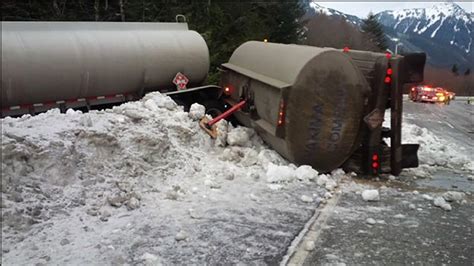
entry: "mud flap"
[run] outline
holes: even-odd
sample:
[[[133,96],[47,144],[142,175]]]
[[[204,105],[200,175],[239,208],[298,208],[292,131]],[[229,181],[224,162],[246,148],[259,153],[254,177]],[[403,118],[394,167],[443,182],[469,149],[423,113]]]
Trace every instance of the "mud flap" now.
[[[420,145],[418,144],[403,144],[402,147],[402,159],[401,164],[402,168],[415,168],[419,166],[419,162],[417,154]]]

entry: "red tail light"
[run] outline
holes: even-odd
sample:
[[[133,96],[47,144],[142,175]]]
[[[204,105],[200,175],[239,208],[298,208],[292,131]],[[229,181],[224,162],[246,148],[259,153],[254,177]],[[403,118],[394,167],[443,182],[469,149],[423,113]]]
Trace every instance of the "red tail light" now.
[[[224,89],[224,94],[229,95],[233,94],[232,93],[232,90],[230,86],[226,86]]]
[[[280,126],[284,124],[285,114],[285,105],[283,100],[281,100],[279,108],[278,121],[278,126]]]
[[[350,51],[349,47],[344,47],[343,49],[343,53],[344,52],[346,53]]]
[[[378,173],[378,170],[380,166],[379,159],[379,155],[377,153],[373,153],[372,158],[372,162],[371,164],[372,170],[374,174]]]

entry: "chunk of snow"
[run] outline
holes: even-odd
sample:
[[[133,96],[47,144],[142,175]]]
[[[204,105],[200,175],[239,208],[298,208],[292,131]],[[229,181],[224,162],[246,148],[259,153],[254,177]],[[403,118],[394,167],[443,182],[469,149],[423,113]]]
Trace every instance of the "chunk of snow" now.
[[[433,197],[427,194],[423,194],[422,197],[427,200],[432,201],[433,199]]]
[[[81,111],[77,111],[77,114],[76,111],[74,109],[70,108],[68,108],[66,112],[66,115],[73,115],[82,113]]]
[[[373,190],[364,190],[362,193],[362,197],[364,201],[379,201],[380,199],[379,193],[378,190],[377,190],[371,189]]]
[[[328,180],[328,177],[324,174],[320,175],[319,175],[317,179],[317,184],[320,186],[324,186]]]
[[[272,190],[277,191],[282,189],[283,187],[282,185],[278,184],[269,184],[266,186]]]
[[[149,110],[153,112],[157,112],[159,109],[155,101],[151,99],[149,99],[144,102],[144,106]]]
[[[326,199],[329,199],[333,197],[332,193],[328,192],[327,191],[324,195],[325,200]]]
[[[333,191],[337,186],[336,180],[335,182],[333,179],[328,179],[325,184],[325,188],[329,191]]]
[[[204,180],[204,185],[205,185],[210,188],[213,189],[217,189],[221,188],[220,184],[219,184],[215,181],[213,179],[209,179],[209,178]]]
[[[459,202],[463,200],[465,195],[463,192],[453,191],[449,191],[447,192],[446,192],[442,195],[445,200],[448,201],[454,201]]]
[[[367,218],[366,221],[366,223],[372,225],[376,224],[376,220],[372,218]]]
[[[337,169],[332,171],[331,174],[331,175],[336,176],[341,176],[345,174],[344,170],[339,168]]]
[[[139,110],[135,109],[130,109],[126,108],[128,109],[123,110],[123,114],[132,119],[133,120],[141,120],[147,118],[147,115],[143,112]]]
[[[129,210],[133,210],[139,208],[140,206],[140,202],[137,198],[133,197],[131,197],[126,204],[126,205]]]
[[[446,211],[450,211],[452,208],[450,204],[446,202],[444,198],[442,197],[436,197],[433,202],[434,205],[441,208]]]
[[[227,133],[227,143],[232,146],[249,146],[250,144],[250,139],[253,134],[251,129],[243,127],[238,127],[233,129]]]
[[[169,110],[173,110],[176,109],[177,105],[169,96],[159,95],[159,96],[155,94],[155,98],[154,96],[153,99],[158,107],[163,108],[165,108]]]
[[[313,180],[317,178],[318,174],[318,172],[310,166],[308,165],[303,165],[299,167],[298,167],[295,172],[295,175],[298,180],[304,181],[309,180]]]
[[[204,117],[205,113],[205,107],[202,105],[197,103],[193,103],[195,104],[192,104],[189,110],[189,112],[188,114],[191,119],[195,120],[199,120]]]
[[[309,203],[313,202],[313,198],[305,195],[302,195],[301,198],[302,201],[305,202]]]
[[[267,180],[267,182],[274,183],[291,181],[291,180],[295,179],[295,170],[292,168],[288,166],[280,166],[272,164],[271,163],[268,167],[266,174]]]
[[[180,231],[176,234],[175,239],[177,241],[182,241],[187,239],[188,238],[188,234],[184,231],[182,230]]]
[[[157,262],[159,258],[156,256],[152,254],[145,252],[147,253],[145,253],[140,257],[140,261],[141,260],[145,262],[145,264],[151,265]]]
[[[307,251],[311,251],[315,249],[315,242],[313,241],[306,241],[305,246],[305,250]]]
[[[399,219],[403,219],[407,217],[406,216],[402,214],[397,214],[392,217]]]

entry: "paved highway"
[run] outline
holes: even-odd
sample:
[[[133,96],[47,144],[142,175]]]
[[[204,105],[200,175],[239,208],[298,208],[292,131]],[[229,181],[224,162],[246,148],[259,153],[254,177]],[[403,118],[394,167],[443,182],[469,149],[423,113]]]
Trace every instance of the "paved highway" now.
[[[474,149],[474,105],[468,105],[466,100],[453,100],[450,105],[425,103],[415,103],[405,98],[404,105],[404,116],[407,122],[426,128],[448,140],[453,141]]]

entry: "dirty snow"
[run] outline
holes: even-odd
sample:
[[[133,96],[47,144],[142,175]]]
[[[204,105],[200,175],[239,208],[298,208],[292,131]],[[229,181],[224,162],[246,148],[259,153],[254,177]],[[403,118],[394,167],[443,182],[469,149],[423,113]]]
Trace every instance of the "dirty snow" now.
[[[196,264],[276,263],[285,253],[287,247],[312,215],[317,205],[301,201],[301,195],[312,195],[311,199],[322,199],[328,192],[325,185],[329,182],[333,188],[343,172],[335,171],[333,175],[321,175],[306,166],[297,167],[289,163],[271,149],[250,129],[228,125],[225,121],[218,123],[221,137],[214,141],[200,129],[196,120],[204,113],[201,106],[195,104],[190,115],[169,98],[157,93],[150,93],[140,101],[126,103],[108,110],[86,113],[70,110],[65,115],[56,110],[34,116],[2,119],[2,265],[67,264],[93,265],[116,264]]]

